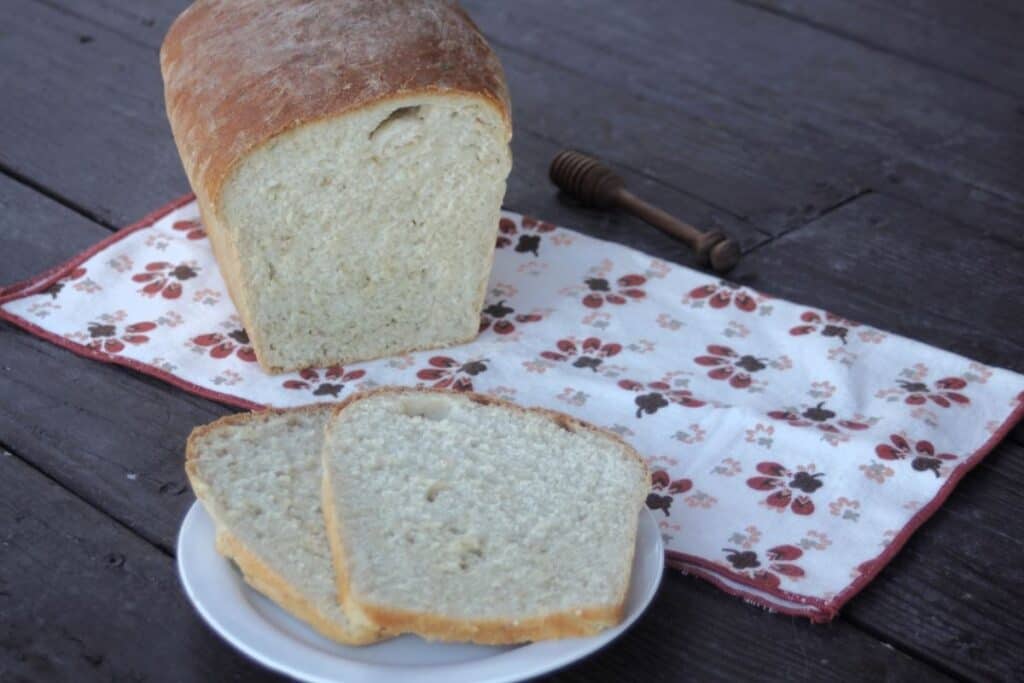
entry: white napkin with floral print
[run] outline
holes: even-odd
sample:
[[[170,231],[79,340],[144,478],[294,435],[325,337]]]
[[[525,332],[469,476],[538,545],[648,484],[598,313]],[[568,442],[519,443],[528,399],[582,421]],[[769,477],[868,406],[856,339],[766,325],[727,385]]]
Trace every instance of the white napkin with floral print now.
[[[646,457],[654,474],[648,505],[660,522],[669,563],[761,605],[824,622],[869,581],[949,493],[957,481],[986,454],[1024,412],[1024,377],[813,309],[777,299],[629,249],[507,211],[501,219],[497,253],[478,339],[466,345],[362,363],[274,376],[261,372],[214,262],[194,202],[187,197],[48,273],[1,291],[0,317],[85,356],[130,366],[192,392],[242,407],[289,406],[341,398],[356,390],[379,385],[424,385],[488,393],[521,403],[562,410],[623,435]]]

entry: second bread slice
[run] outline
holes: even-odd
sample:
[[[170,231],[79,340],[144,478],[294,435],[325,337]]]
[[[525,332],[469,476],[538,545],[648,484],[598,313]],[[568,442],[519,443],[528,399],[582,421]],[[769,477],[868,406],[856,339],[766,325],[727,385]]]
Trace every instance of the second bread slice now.
[[[391,632],[412,632],[430,639],[508,643],[591,634],[618,623],[623,613],[639,514],[649,487],[648,470],[635,451],[615,436],[551,411],[528,410],[485,396],[432,391],[386,390],[358,396],[343,405],[327,428],[323,452],[324,472],[323,505],[341,599],[347,611]]]

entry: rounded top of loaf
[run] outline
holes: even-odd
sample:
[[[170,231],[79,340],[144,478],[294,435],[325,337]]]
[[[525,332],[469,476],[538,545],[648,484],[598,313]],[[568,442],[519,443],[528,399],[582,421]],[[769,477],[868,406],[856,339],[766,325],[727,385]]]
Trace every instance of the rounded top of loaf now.
[[[453,2],[442,0],[198,0],[177,18],[164,40],[160,54],[168,118],[193,189],[214,204],[235,163],[256,146],[296,126],[343,113],[378,101],[418,93],[470,95],[485,99],[500,111],[511,133],[508,95],[501,64],[469,17]]]

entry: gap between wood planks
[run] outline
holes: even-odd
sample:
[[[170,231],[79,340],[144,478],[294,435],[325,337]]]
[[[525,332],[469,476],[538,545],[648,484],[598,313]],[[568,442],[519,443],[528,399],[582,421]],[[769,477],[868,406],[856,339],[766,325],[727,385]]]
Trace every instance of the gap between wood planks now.
[[[785,229],[757,244],[748,249],[743,250],[745,254],[751,253],[758,249],[765,247],[777,241],[794,232],[810,225],[826,217],[830,214],[874,192],[872,188],[863,188],[848,196],[829,206],[823,208],[813,217],[797,226]]]
[[[866,634],[874,638],[884,645],[890,647],[932,667],[953,679],[962,683],[974,683],[975,679],[964,676],[948,667],[940,660],[930,655],[927,651],[910,646],[902,642],[893,643],[892,634],[888,634],[878,628],[867,621],[844,614],[842,618]]]
[[[79,492],[56,479],[48,472],[38,466],[29,459],[22,456],[4,442],[0,440],[0,456],[6,454],[17,459],[21,463],[83,504],[107,518],[117,526],[149,544],[171,559],[176,556],[175,549],[167,546],[155,538],[149,536],[139,529],[135,529],[109,513],[89,499],[83,496]]]
[[[777,16],[784,19],[803,25],[884,55],[902,60],[917,66],[937,71],[975,85],[983,86],[1010,97],[1017,98],[1018,94],[995,83],[951,69],[941,63],[921,58],[909,53],[889,47],[828,24],[783,9],[763,0],[731,0],[732,2]]]
[[[14,181],[31,189],[85,218],[111,231],[117,231],[119,227],[101,218],[88,209],[39,182],[34,180],[0,162],[0,173]]]

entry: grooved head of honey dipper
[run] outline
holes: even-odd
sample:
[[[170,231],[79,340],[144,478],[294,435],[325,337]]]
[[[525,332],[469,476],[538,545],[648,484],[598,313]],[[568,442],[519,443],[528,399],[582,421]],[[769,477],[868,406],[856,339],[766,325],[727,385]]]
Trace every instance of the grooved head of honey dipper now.
[[[563,150],[554,157],[550,166],[549,175],[552,182],[568,195],[572,196],[585,205],[601,208],[607,208],[616,205],[618,191],[624,187],[624,182],[616,173],[593,158],[573,150]]]

